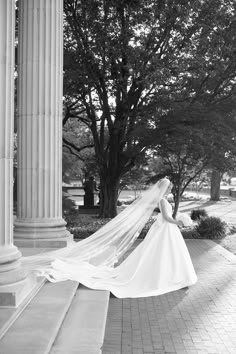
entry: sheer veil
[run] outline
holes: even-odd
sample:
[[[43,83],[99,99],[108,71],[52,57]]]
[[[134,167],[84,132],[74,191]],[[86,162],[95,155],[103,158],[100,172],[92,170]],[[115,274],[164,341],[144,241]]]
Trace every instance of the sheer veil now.
[[[145,192],[113,219],[89,237],[78,242],[74,242],[70,245],[64,248],[27,257],[22,257],[22,264],[32,269],[43,269],[49,267],[51,263],[56,259],[66,259],[70,261],[84,261],[97,266],[97,265],[108,266],[112,267],[121,260],[122,257],[138,237],[141,231],[153,212],[153,211],[163,197],[171,181],[165,178],[155,184]]]

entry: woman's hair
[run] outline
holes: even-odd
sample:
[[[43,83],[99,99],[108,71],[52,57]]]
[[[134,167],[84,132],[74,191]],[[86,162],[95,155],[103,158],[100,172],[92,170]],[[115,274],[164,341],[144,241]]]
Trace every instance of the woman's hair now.
[[[166,178],[161,178],[163,179],[159,180],[158,184],[160,189],[161,190],[163,195],[165,194],[169,187],[171,183],[169,179],[165,177]]]

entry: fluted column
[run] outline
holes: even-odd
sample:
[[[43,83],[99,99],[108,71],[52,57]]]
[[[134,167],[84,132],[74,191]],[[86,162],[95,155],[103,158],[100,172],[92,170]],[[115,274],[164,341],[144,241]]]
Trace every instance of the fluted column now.
[[[66,229],[66,224],[62,217],[62,107],[63,43],[63,0],[19,0],[19,35],[18,68],[18,139],[17,218],[15,222],[15,242],[19,245],[57,247],[64,246],[70,238],[70,234]]]
[[[15,29],[15,0],[0,0],[0,93],[0,184],[0,306],[16,306],[22,297],[26,294],[24,289],[27,282],[27,276],[21,267],[20,261],[21,255],[17,247],[13,245],[13,133],[14,111],[14,59],[15,43],[14,39]]]

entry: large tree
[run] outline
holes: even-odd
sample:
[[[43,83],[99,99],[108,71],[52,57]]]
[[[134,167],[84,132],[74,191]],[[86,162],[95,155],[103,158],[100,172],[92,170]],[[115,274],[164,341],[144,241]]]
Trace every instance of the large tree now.
[[[221,120],[221,124],[218,124],[214,127],[216,131],[216,137],[215,141],[212,145],[212,149],[213,151],[211,160],[209,166],[211,169],[211,178],[210,199],[217,202],[220,198],[220,185],[222,177],[224,173],[229,171],[235,169],[236,149],[236,111],[234,115],[230,115]]]
[[[166,116],[159,120],[156,130],[152,135],[153,147],[153,151],[158,157],[162,159],[162,166],[152,179],[165,175],[169,176],[174,185],[173,192],[175,205],[174,210],[174,215],[176,215],[182,195],[191,182],[196,181],[200,181],[202,173],[212,168],[224,172],[230,169],[236,155],[235,134],[236,136],[236,120],[234,115],[229,114],[223,115],[223,111],[209,111],[206,107],[205,112],[196,110],[192,106],[191,111],[175,112],[175,118],[172,117],[173,111],[170,112],[170,116]],[[175,124],[172,123],[174,119]]]
[[[119,182],[123,175],[133,167],[138,156],[143,155],[148,144],[142,135],[142,127],[153,129],[153,119],[157,120],[171,110],[171,105],[174,101],[183,108],[193,103],[203,106],[224,102],[225,98],[234,94],[235,74],[236,70],[235,53],[235,4],[233,0],[210,0],[206,1],[166,0],[67,0],[64,5],[65,13],[65,75],[64,100],[68,119],[79,119],[92,131],[95,153],[99,170],[101,193],[101,215],[107,217],[115,216]]]
[[[63,122],[63,180],[66,181],[67,177],[71,177],[76,178],[83,183],[87,177],[92,174],[96,176],[98,175],[98,169],[94,152],[94,146],[92,137],[90,129],[81,122],[77,120],[67,119],[66,114],[65,114]]]

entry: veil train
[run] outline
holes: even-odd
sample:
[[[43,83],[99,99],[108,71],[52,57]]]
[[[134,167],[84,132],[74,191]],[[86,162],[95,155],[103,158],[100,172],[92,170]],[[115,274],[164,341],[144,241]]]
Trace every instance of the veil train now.
[[[125,253],[132,245],[139,235],[144,226],[152,214],[156,206],[163,196],[170,182],[167,178],[160,180],[140,196],[130,205],[113,219],[89,237],[78,242],[74,242],[67,247],[56,250],[30,256],[22,257],[22,263],[25,267],[36,270],[40,269],[42,273],[48,268],[55,259],[66,259],[69,261],[77,261],[86,262],[96,266],[105,266],[112,267],[120,261]]]
[[[170,181],[163,178],[148,190],[122,212],[87,239],[74,243],[68,247],[46,253],[23,258],[23,264],[27,267],[36,271],[38,275],[44,276],[51,282],[58,282],[66,280],[74,280],[92,289],[108,290],[118,298],[155,296],[186,287],[195,283],[197,278],[189,253],[178,226],[165,220],[161,212],[158,216],[156,221],[150,228],[145,238],[128,256],[124,255],[138,237],[142,229],[168,188]],[[171,205],[166,201],[166,212],[171,215],[172,209]]]

